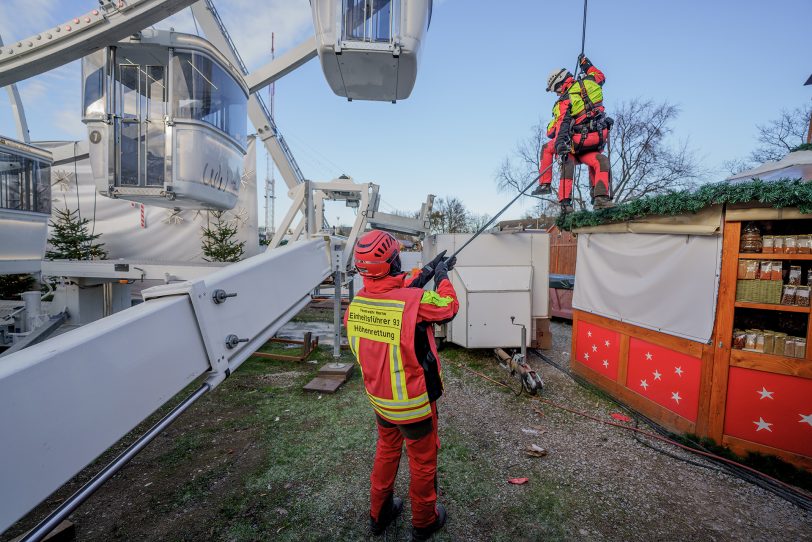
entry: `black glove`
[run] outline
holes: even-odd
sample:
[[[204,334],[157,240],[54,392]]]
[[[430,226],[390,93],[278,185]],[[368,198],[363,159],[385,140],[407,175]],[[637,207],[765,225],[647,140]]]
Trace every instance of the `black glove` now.
[[[444,263],[446,264],[448,271],[452,270],[455,266],[457,262],[457,260],[456,256],[452,256],[452,257],[444,259]]]
[[[434,276],[436,266],[441,262],[447,251],[446,249],[440,253],[430,262],[423,267],[420,272],[406,287],[414,287],[423,288]]]
[[[448,273],[449,269],[448,264],[446,260],[439,262],[434,271],[434,275],[435,287],[440,284],[443,280],[448,279]]]
[[[561,159],[565,162],[570,152],[570,145],[568,141],[564,139],[560,138],[556,141],[555,150],[556,154],[560,155]]]
[[[447,251],[448,250],[445,250],[441,252],[428,264],[424,268],[429,266],[433,269],[435,269],[438,263],[440,263],[444,258]]]
[[[583,72],[586,72],[589,68],[593,66],[593,65],[589,59],[588,59],[583,53],[579,55],[578,59],[578,63],[581,68]]]

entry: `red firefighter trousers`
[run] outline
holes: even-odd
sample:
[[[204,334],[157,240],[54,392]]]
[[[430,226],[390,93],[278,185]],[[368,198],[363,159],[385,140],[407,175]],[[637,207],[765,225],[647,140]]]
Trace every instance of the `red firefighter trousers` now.
[[[406,438],[398,425],[383,426],[377,423],[378,439],[371,479],[370,515],[376,522],[382,508],[393,491],[404,441],[409,462],[410,480],[409,496],[411,501],[412,517],[412,525],[417,528],[430,526],[436,519],[436,481],[437,453],[439,446],[436,405],[432,402],[432,430],[417,439]]]
[[[610,196],[611,172],[608,158],[597,151],[576,154],[570,153],[567,162],[562,166],[561,179],[558,189],[558,197],[559,201],[572,198],[573,182],[575,163],[585,164],[588,168],[592,196]],[[543,171],[551,165],[556,154],[554,140],[550,140],[542,148],[540,170]],[[600,135],[596,132],[590,132],[581,144],[581,134],[573,134],[573,145],[595,146],[600,140]],[[551,184],[552,178],[552,167],[540,177],[540,184]]]

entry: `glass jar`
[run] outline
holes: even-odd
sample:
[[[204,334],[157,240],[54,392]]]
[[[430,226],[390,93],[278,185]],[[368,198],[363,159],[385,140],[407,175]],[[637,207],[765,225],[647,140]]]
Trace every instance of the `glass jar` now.
[[[775,333],[771,331],[764,331],[763,338],[764,336],[763,352],[769,354],[774,354],[775,337]]]
[[[775,336],[773,353],[776,355],[785,355],[785,347],[787,339],[787,334],[783,333],[776,333]]]
[[[745,253],[759,253],[762,249],[762,237],[760,231],[756,225],[752,222],[747,224],[742,231],[740,243],[740,252]]]
[[[808,254],[812,253],[812,237],[809,235],[799,235],[797,240],[798,254]]]
[[[806,358],[806,342],[807,342],[805,338],[797,338],[795,342],[795,357],[800,358]]]
[[[762,239],[762,253],[774,253],[774,236],[765,235]]]
[[[797,240],[797,236],[791,235],[784,238],[784,253],[791,254],[797,254],[798,252]]]
[[[795,339],[797,338],[789,336],[786,340],[784,350],[784,356],[789,357],[795,357],[795,343],[796,345]]]
[[[773,241],[773,253],[784,253],[784,236],[774,236]]]

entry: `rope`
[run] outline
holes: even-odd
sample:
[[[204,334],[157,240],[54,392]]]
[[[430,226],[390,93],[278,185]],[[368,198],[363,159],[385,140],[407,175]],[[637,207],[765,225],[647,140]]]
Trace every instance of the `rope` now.
[[[580,54],[583,55],[585,50],[585,40],[586,32],[587,16],[588,0],[584,0],[584,7],[582,27],[582,40],[581,50]],[[574,71],[574,79],[577,79],[578,73],[580,67],[580,63],[576,60],[576,67]]]
[[[455,257],[469,244],[477,237],[492,225],[496,220],[500,216],[528,190],[535,185],[542,175],[552,168],[555,162],[554,160],[550,165],[543,170],[523,189],[501,210],[483,226],[479,230],[448,258],[449,259]]]

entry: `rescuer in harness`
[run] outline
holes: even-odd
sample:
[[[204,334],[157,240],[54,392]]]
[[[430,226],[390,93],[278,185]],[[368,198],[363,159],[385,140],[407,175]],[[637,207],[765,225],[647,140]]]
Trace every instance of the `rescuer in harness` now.
[[[401,272],[398,242],[388,233],[374,229],[358,240],[354,252],[355,265],[365,284],[350,304],[344,318],[349,345],[360,366],[367,395],[377,419],[378,442],[371,476],[370,505],[370,531],[379,536],[402,511],[403,501],[392,493],[405,440],[411,477],[409,493],[412,505],[412,540],[426,540],[446,523],[446,510],[437,500],[436,471],[439,444],[436,401],[443,391],[440,363],[434,339],[433,324],[450,321],[460,309],[456,293],[448,277],[456,259],[443,259],[443,252],[413,278]],[[433,276],[435,283],[435,291],[421,289]]]
[[[566,68],[555,69],[548,77],[547,91],[555,92],[559,97],[553,108],[553,118],[547,126],[547,136],[551,140],[542,147],[539,184],[532,194],[538,195],[551,193],[552,171],[550,167],[555,155],[559,155],[562,161],[560,182],[558,190],[558,197],[563,213],[573,212],[572,197],[574,171],[576,163],[586,164],[589,170],[592,202],[596,210],[613,207],[610,194],[611,180],[611,170],[609,160],[602,152],[608,139],[613,120],[605,115],[602,90],[605,77],[583,54],[577,58],[584,75],[577,81]]]

